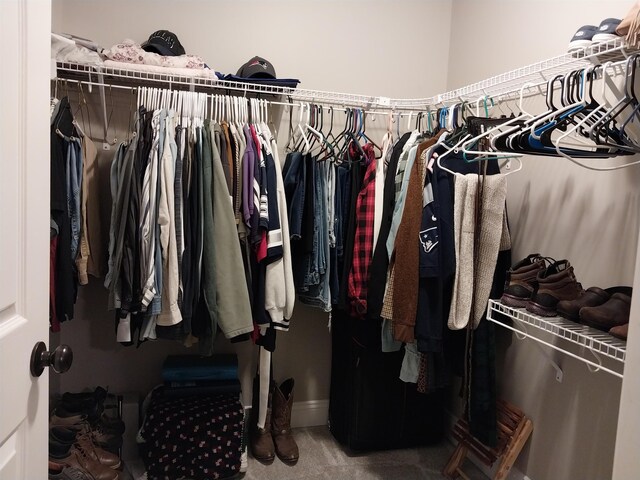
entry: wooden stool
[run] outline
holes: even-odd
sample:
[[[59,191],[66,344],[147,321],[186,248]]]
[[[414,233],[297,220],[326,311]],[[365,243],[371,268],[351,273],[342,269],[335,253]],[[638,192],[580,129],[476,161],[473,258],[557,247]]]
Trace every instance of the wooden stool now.
[[[500,463],[493,480],[505,480],[510,470],[533,430],[533,423],[521,410],[507,402],[498,400],[497,407],[498,442],[496,448],[490,448],[482,444],[469,433],[468,423],[462,419],[458,420],[453,430],[454,438],[459,442],[443,471],[445,478],[454,479],[461,477],[466,480],[470,480],[462,471],[461,466],[469,452],[474,453],[485,465],[492,467],[496,460],[500,459]]]

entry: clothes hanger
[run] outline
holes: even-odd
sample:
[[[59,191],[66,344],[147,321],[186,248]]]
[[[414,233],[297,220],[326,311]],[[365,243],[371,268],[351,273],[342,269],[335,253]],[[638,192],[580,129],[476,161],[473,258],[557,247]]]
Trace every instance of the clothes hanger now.
[[[305,127],[302,126],[303,119],[305,107],[309,110],[309,105],[301,102],[300,111],[300,116],[297,128],[300,135],[300,139],[303,144],[307,147],[303,150],[303,154],[307,154],[310,149],[310,143],[305,133],[305,130],[307,125],[305,122]],[[296,150],[300,149],[296,146]]]
[[[325,136],[325,142],[324,140],[322,151],[325,155],[317,159],[317,161],[321,162],[331,158],[335,159],[335,149],[332,143],[332,139],[335,140],[335,136],[333,135],[334,113],[334,109],[332,106],[328,106],[328,111],[330,115],[330,123],[329,132]]]
[[[578,73],[570,74],[565,78],[565,89],[564,93],[565,107],[557,111],[555,115],[545,124],[536,129],[537,138],[530,136],[527,142],[533,153],[548,154],[557,154],[557,144],[552,141],[551,135],[554,131],[565,128],[570,124],[575,124],[586,117],[590,123],[593,116],[589,116],[594,110],[598,111],[599,104],[593,96],[591,91],[595,67],[590,67]],[[594,150],[592,141],[586,142],[586,137],[574,136],[572,141],[579,142],[567,147],[563,147],[566,153],[572,156],[589,157],[608,157],[616,154],[611,149],[601,148]],[[580,147],[586,147],[590,148],[586,151]]]
[[[599,107],[593,111],[574,126],[558,138],[555,143],[556,151],[558,155],[563,157],[578,165],[591,170],[600,171],[610,171],[628,167],[634,165],[638,162],[611,167],[592,167],[576,160],[575,155],[571,155],[560,146],[565,138],[573,134],[574,132],[582,130],[582,125],[589,122],[591,116],[596,116],[600,115],[600,111],[606,108],[604,103],[597,106]],[[621,145],[607,143],[606,146],[613,146],[618,149],[617,154],[627,154],[640,152],[639,146]],[[603,65],[602,93],[602,97],[605,98],[605,94],[608,64]],[[640,108],[638,104],[628,120],[632,119]],[[636,68],[632,67],[633,71]],[[599,158],[602,156],[596,156]]]
[[[602,118],[593,125],[589,133],[589,137],[596,143],[621,147],[620,143],[615,143],[607,141],[612,132],[617,132],[615,125],[615,121],[622,113],[625,109],[629,108],[633,111],[638,102],[635,92],[635,79],[636,63],[639,56],[636,54],[627,59],[625,72],[624,95],[619,101],[604,114]]]
[[[506,120],[498,125],[483,132],[478,135],[474,136],[470,134],[465,135],[458,143],[449,148],[445,147],[446,151],[439,155],[439,162],[443,158],[452,153],[458,153],[462,150],[466,160],[466,155],[482,155],[485,160],[489,160],[486,150],[471,151],[472,146],[477,144],[481,140],[501,131],[504,127],[512,125],[521,121],[526,118],[532,118],[531,114],[525,111],[523,104],[523,96],[525,88],[531,85],[530,83],[524,83],[520,89],[520,96],[519,107],[521,112],[521,116]],[[494,153],[493,159],[504,159],[517,158],[513,153],[501,154],[492,141],[492,149],[498,151]],[[487,103],[488,97],[484,96],[477,99],[476,104],[476,111],[479,115],[480,102],[484,100],[484,106],[485,116],[489,114]],[[438,141],[439,144],[446,145],[445,140],[446,138]]]
[[[366,113],[360,108],[361,128],[358,138],[364,137],[366,141],[372,145],[379,153],[379,155],[374,155],[376,159],[380,159],[383,153],[381,148],[366,134]]]
[[[337,151],[336,156],[337,154],[336,160],[340,163],[344,149],[344,144],[346,141],[346,132],[351,128],[352,116],[352,109],[345,107],[344,109],[345,117],[345,121],[343,130],[334,136],[334,140],[332,143],[334,152]]]

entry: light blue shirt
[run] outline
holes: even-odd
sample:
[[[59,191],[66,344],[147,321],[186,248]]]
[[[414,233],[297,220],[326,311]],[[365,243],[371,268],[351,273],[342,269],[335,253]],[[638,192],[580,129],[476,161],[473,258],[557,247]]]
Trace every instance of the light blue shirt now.
[[[411,147],[409,151],[405,169],[403,175],[402,182],[398,198],[395,204],[389,235],[386,243],[389,259],[390,259],[394,249],[397,232],[402,219],[407,190],[411,171],[415,162],[418,145],[416,144]]]

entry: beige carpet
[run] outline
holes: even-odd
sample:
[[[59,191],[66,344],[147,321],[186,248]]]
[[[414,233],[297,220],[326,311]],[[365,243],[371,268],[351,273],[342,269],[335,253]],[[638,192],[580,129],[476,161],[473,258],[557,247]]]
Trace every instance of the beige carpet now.
[[[435,446],[365,453],[347,452],[332,436],[326,426],[294,429],[294,434],[300,450],[300,460],[295,466],[289,466],[277,459],[270,465],[263,465],[249,455],[247,473],[234,478],[245,480],[408,480],[440,480],[444,478],[440,473],[453,450],[453,446],[447,442]],[[119,480],[137,480],[144,473],[144,466],[141,461],[127,463],[129,472],[125,471]],[[463,468],[471,480],[488,480],[485,476],[468,460]]]
[[[375,452],[363,454],[348,452],[333,438],[327,427],[310,427],[293,430],[300,452],[300,461],[294,466],[289,466],[277,459],[270,465],[264,465],[249,456],[248,470],[243,480],[318,480],[322,479],[341,480],[439,480],[445,478],[440,473],[454,448],[447,442],[437,446]],[[477,468],[467,461],[464,472],[473,480],[484,480],[488,479]]]

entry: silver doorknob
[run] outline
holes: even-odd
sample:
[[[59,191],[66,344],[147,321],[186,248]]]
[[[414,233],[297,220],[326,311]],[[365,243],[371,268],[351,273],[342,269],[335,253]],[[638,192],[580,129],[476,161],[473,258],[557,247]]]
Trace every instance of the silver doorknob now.
[[[70,369],[73,359],[73,353],[71,347],[67,345],[60,345],[53,351],[48,351],[45,342],[37,342],[32,351],[30,365],[30,369],[32,377],[39,377],[43,372],[45,367],[51,366],[56,373],[64,373]]]

